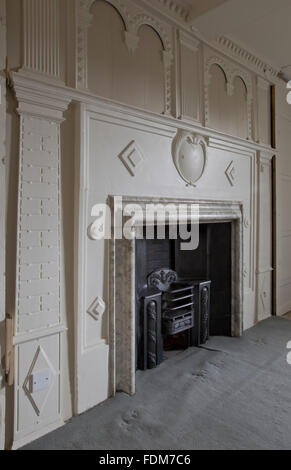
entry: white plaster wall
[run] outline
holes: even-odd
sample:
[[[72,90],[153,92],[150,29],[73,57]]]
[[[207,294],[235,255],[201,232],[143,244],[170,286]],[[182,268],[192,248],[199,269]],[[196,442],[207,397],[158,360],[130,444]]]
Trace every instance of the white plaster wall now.
[[[210,136],[207,169],[195,188],[185,186],[174,166],[171,153],[172,140],[179,127],[203,134],[202,124],[209,125],[209,111],[210,107],[208,61],[224,66],[229,93],[236,76],[242,76],[248,87],[248,140],[259,133],[253,116],[257,115],[262,133],[267,133],[268,119],[257,111],[258,105],[255,98],[256,75],[212,48],[204,46],[190,31],[177,33],[179,28],[158,14],[142,10],[139,4],[126,0],[122,3],[126,15],[151,25],[159,32],[164,44],[164,100],[166,116],[173,109],[179,120],[104,101],[86,91],[87,63],[86,34],[90,21],[79,7],[93,2],[76,2],[78,16],[75,20],[71,0],[61,0],[59,10],[55,1],[45,0],[37,11],[43,21],[46,11],[53,18],[52,11],[62,16],[55,19],[62,26],[59,37],[41,35],[38,41],[30,41],[29,33],[34,30],[38,16],[27,17],[34,23],[31,30],[24,28],[25,38],[20,37],[22,21],[20,0],[8,0],[9,57],[12,67],[24,67],[26,76],[20,71],[16,92],[23,115],[20,129],[15,115],[16,101],[11,106],[8,127],[10,155],[13,159],[9,185],[10,203],[13,210],[10,220],[11,233],[19,232],[19,242],[25,230],[20,217],[16,228],[13,196],[17,193],[16,176],[17,159],[24,165],[28,164],[29,151],[34,151],[36,167],[41,166],[38,160],[46,159],[48,149],[59,161],[61,171],[56,174],[61,190],[54,221],[58,226],[60,244],[52,243],[52,249],[45,251],[45,263],[59,255],[59,308],[24,320],[17,311],[16,349],[18,358],[15,371],[20,375],[15,387],[15,425],[14,446],[17,447],[59,425],[73,414],[73,399],[75,404],[74,412],[79,413],[106,399],[112,391],[108,380],[109,352],[108,308],[99,320],[87,311],[97,297],[103,298],[107,306],[109,298],[108,271],[108,242],[92,242],[87,236],[87,228],[93,220],[91,210],[94,204],[106,201],[108,195],[157,196],[198,199],[221,199],[243,201],[244,208],[244,329],[249,328],[257,321],[270,315],[270,272],[269,234],[264,245],[257,242],[272,230],[269,210],[270,182],[269,150],[251,143],[207,130],[206,137]],[[57,376],[48,396],[36,397],[42,409],[39,417],[22,387],[40,346],[43,352],[36,366],[41,369],[47,361]],[[134,176],[130,175],[118,156],[133,140],[142,153],[142,163]],[[13,310],[15,271],[13,244],[9,241],[11,264],[9,268],[9,309]],[[76,111],[72,108],[64,114],[65,121],[56,136],[50,132],[71,101],[78,102]],[[35,183],[35,200],[42,199],[47,188],[44,180],[27,180]],[[30,54],[39,59],[41,50],[51,63],[29,60]],[[263,110],[268,108],[267,93],[261,93],[259,100]],[[43,233],[47,223],[39,218],[36,228]],[[25,0],[24,4],[37,9],[39,0]],[[20,156],[16,150],[18,133],[22,138]],[[26,49],[26,63],[21,62],[23,44]],[[42,284],[47,290],[52,281],[46,277]],[[30,273],[25,280],[35,282],[35,274]],[[121,1],[109,1],[121,9]],[[65,88],[64,83],[75,85],[76,89]],[[22,265],[22,252],[18,255],[18,266]],[[282,139],[282,146],[287,140],[287,130]],[[286,279],[291,276],[286,262]],[[260,301],[260,292],[269,294]],[[24,297],[15,290],[22,303]],[[133,22],[128,22],[135,35]],[[74,237],[73,230],[74,216],[76,224]],[[265,171],[261,171],[262,156]],[[19,208],[23,202],[19,193]],[[259,268],[268,273],[257,273]],[[36,214],[30,213],[33,222]],[[231,170],[233,178],[227,178]]]
[[[244,232],[244,313],[243,320],[245,330],[257,322],[256,299],[256,238],[257,196],[256,191],[257,165],[256,152],[241,145],[230,144],[222,139],[210,139],[208,151],[208,163],[205,173],[196,188],[188,187],[180,177],[173,162],[171,150],[172,140],[178,129],[171,126],[161,126],[146,118],[137,120],[133,118],[127,120],[126,126],[120,121],[118,112],[107,112],[104,118],[104,109],[93,109],[92,105],[89,110],[83,107],[83,124],[82,135],[86,137],[85,151],[81,157],[86,163],[85,177],[82,183],[84,200],[82,229],[84,233],[94,219],[91,215],[91,208],[98,203],[105,203],[109,195],[118,195],[199,199],[242,201],[244,206],[245,227]],[[79,246],[84,279],[82,287],[82,304],[78,312],[80,318],[78,335],[83,346],[79,348],[79,357],[85,366],[86,382],[78,381],[80,411],[88,408],[93,403],[87,392],[88,388],[97,392],[101,400],[106,398],[107,388],[103,386],[108,382],[107,367],[107,360],[99,361],[94,366],[94,371],[98,366],[99,374],[92,374],[92,370],[88,365],[102,352],[106,354],[108,339],[108,309],[100,320],[94,319],[87,311],[97,296],[102,297],[107,305],[109,301],[108,284],[108,247],[105,241],[91,241],[85,236],[83,247]],[[118,156],[133,140],[141,153],[143,161],[137,169],[135,176],[131,175]],[[225,173],[230,164],[234,169],[235,177],[231,185]],[[263,188],[268,192],[270,188]],[[103,339],[107,343],[102,345]]]

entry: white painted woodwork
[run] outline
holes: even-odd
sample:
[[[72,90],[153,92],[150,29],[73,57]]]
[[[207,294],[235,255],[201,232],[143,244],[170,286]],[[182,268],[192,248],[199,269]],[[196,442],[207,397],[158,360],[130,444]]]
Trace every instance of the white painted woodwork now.
[[[36,72],[57,80],[61,79],[60,74],[60,2],[57,0],[23,0],[23,69],[29,72]]]
[[[272,194],[270,190],[272,186],[272,153],[266,154],[262,152],[258,154],[258,242],[257,282],[257,311],[258,321],[264,320],[272,314],[272,278],[273,274],[272,257]]]
[[[13,188],[18,195],[18,233],[15,344],[16,358],[15,371],[14,444],[15,448],[59,426],[74,413],[80,413],[108,398],[115,390],[109,374],[115,364],[111,353],[112,333],[109,327],[112,287],[109,283],[109,242],[94,239],[94,231],[88,230],[94,221],[94,205],[106,202],[109,195],[160,197],[237,201],[243,203],[243,284],[243,325],[245,330],[271,314],[271,158],[276,151],[270,148],[269,87],[274,82],[279,91],[277,100],[278,180],[278,311],[282,313],[291,308],[290,290],[291,278],[291,229],[288,204],[291,187],[290,141],[291,109],[285,102],[286,90],[280,88],[276,70],[230,41],[221,40],[217,45],[209,46],[186,24],[187,2],[183,1],[178,10],[171,0],[136,2],[129,0],[61,0],[24,0],[22,19],[18,1],[16,10],[8,6],[8,38],[18,38],[7,49],[13,65],[24,68],[13,75],[20,116],[19,188]],[[207,165],[196,187],[188,186],[177,170],[172,157],[173,140],[179,131],[201,136],[207,145]],[[48,369],[52,378],[49,389],[32,394],[28,387],[29,375]],[[4,394],[0,388],[0,427],[3,420]],[[0,105],[0,124],[5,120],[4,105]],[[66,122],[60,125],[70,102],[77,104],[65,114]],[[5,137],[0,127],[0,152]],[[19,40],[19,25],[24,24],[23,37]],[[24,64],[18,63],[24,48]],[[0,333],[1,354],[3,349],[3,341]],[[74,357],[68,352],[74,348]]]
[[[247,92],[246,87],[243,81],[240,77],[235,77],[232,85],[232,89],[229,91],[227,79],[223,70],[220,65],[213,64],[210,70],[211,81],[209,87],[209,123],[210,127],[231,135],[235,135],[245,139],[248,137],[248,127]]]
[[[0,198],[1,202],[0,209],[0,360],[5,355],[5,345],[4,341],[5,335],[5,244],[6,222],[6,169],[5,165],[6,155],[6,93],[5,78],[0,74]],[[0,1],[0,67],[1,71],[5,67],[6,49],[6,2],[3,0]],[[4,376],[4,371],[2,368],[2,360],[0,362],[0,450],[4,450],[5,432],[5,399]]]
[[[258,122],[259,142],[266,145],[270,145],[271,143],[271,92],[271,88],[270,83],[263,79],[258,76],[257,87],[257,100]]]
[[[55,98],[55,110],[51,106],[52,102],[50,94],[38,96],[36,89],[27,92],[22,82],[16,76],[14,80],[20,118],[19,126],[20,132],[18,190],[16,291],[14,344],[15,342],[15,381],[14,446],[17,447],[30,439],[32,435],[39,434],[52,426],[59,426],[64,420],[62,412],[61,389],[63,382],[62,351],[61,347],[65,321],[61,313],[61,219],[60,152],[60,127],[62,116],[68,105],[69,101],[60,96]],[[45,369],[49,369],[51,376],[50,385],[47,390],[31,392],[28,385],[32,375]]]
[[[137,45],[134,51],[129,50],[125,41],[125,27],[121,17],[114,7],[104,2],[96,1],[90,11],[92,18],[88,33],[88,88],[95,94],[159,113],[164,112],[164,81],[163,46],[158,34],[149,26],[142,26],[137,33]]]
[[[201,119],[201,68],[200,64],[201,54],[201,49],[199,46],[199,42],[190,36],[180,33],[179,40],[180,49],[179,51],[180,57],[179,72],[180,70],[181,102],[181,110],[180,114],[182,119],[184,120],[191,119],[189,120],[200,121]]]

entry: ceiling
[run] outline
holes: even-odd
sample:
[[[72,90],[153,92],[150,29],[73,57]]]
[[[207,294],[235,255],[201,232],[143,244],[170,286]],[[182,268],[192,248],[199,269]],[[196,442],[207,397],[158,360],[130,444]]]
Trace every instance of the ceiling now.
[[[291,80],[291,4],[291,0],[204,0],[200,1],[194,0],[187,0],[188,5],[193,5],[187,20],[207,38],[212,41],[216,40],[220,36],[226,36],[252,53],[276,68],[280,70],[286,65],[290,65],[290,67],[284,68],[283,71],[286,78]]]

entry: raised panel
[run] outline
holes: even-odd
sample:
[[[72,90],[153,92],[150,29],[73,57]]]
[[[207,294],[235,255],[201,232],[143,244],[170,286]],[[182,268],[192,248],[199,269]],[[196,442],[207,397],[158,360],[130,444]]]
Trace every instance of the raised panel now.
[[[181,84],[181,116],[183,119],[188,118],[198,121],[200,120],[200,91],[199,50],[197,44],[194,43],[191,45],[184,43],[183,36],[180,40],[180,62]]]
[[[60,361],[59,350],[60,352],[60,340],[59,335],[54,335],[49,337],[19,345],[16,350],[17,364],[19,372],[16,384],[16,397],[18,405],[18,411],[15,417],[15,431],[16,437],[20,439],[29,432],[35,432],[38,428],[42,428],[60,419],[60,388],[59,383]],[[29,386],[29,381],[31,374],[45,369],[48,369],[50,373],[50,383],[48,388],[40,392],[32,393]]]
[[[260,215],[259,213],[260,220],[260,224],[259,239],[260,241],[259,248],[260,268],[270,268],[272,265],[272,170],[270,162],[267,164],[262,164],[260,170]]]
[[[264,144],[269,145],[271,144],[271,88],[269,83],[259,78],[258,81],[258,119],[259,137],[259,141]]]

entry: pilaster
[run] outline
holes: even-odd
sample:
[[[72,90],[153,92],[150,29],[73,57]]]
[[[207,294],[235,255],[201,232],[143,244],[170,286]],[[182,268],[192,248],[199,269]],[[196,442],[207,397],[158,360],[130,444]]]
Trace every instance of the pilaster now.
[[[55,81],[61,81],[60,62],[60,4],[58,0],[23,0],[23,65],[22,70],[30,74],[43,76],[46,80],[49,78]]]
[[[12,74],[18,105],[18,111],[20,118],[20,133],[17,230],[16,298],[13,342],[15,349],[14,391],[15,396],[14,423],[14,446],[18,447],[32,438],[36,438],[50,427],[56,427],[62,423],[61,397],[60,390],[62,378],[62,367],[61,334],[67,329],[61,314],[60,281],[61,273],[61,205],[60,168],[60,126],[63,119],[63,113],[68,107],[70,100],[64,97],[60,90],[27,78],[20,74]],[[45,390],[35,393],[31,390],[30,381],[32,374],[42,370],[49,370],[49,385]]]

